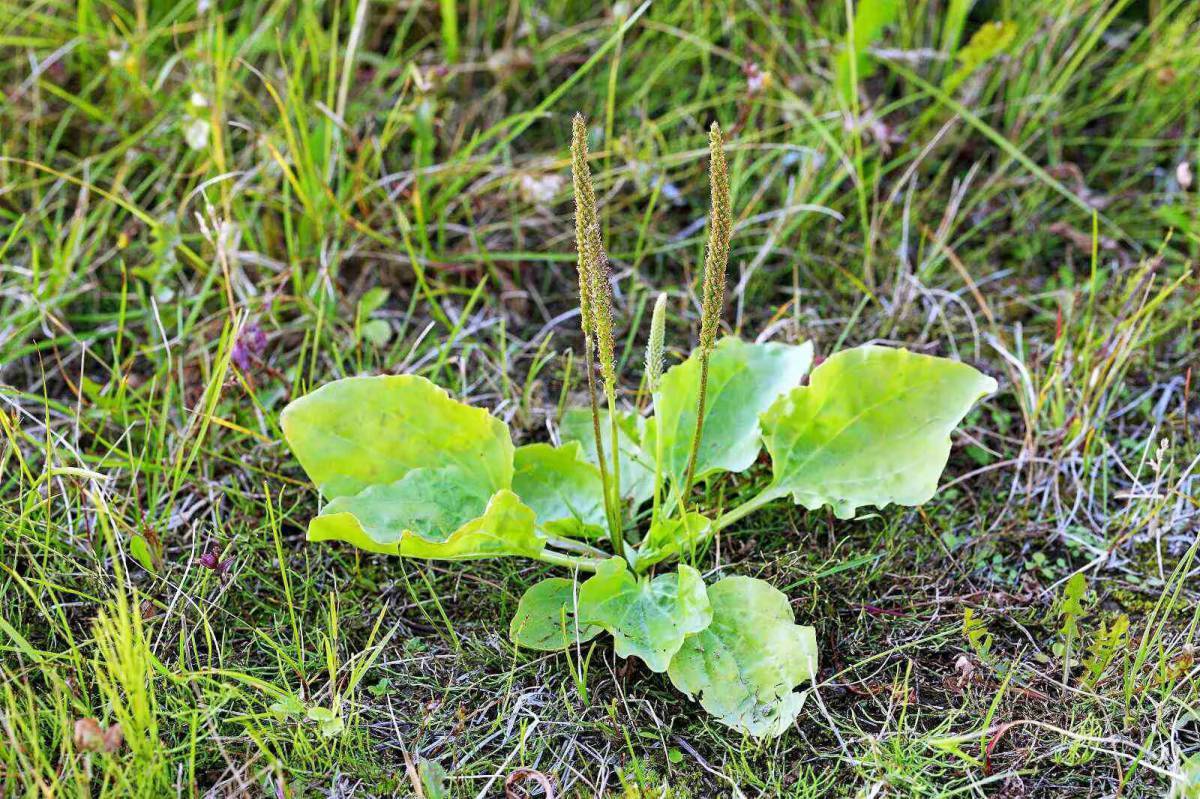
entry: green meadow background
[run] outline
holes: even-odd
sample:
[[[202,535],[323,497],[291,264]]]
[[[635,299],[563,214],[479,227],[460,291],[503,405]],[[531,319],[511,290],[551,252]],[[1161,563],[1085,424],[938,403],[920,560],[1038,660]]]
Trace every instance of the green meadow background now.
[[[1198,604],[1200,249],[1200,4],[1184,0],[857,0],[573,3],[398,0],[0,0],[0,796],[248,796],[1001,797],[1200,797]],[[853,522],[776,506],[723,535],[699,565],[770,578],[817,631],[822,670],[793,731],[761,744],[717,726],[659,676],[599,645],[586,660],[514,651],[505,631],[519,597],[547,568],[515,559],[461,564],[398,560],[303,540],[319,497],[281,441],[278,414],[287,401],[337,376],[418,373],[506,419],[519,443],[552,439],[564,406],[583,397],[568,147],[573,114],[586,114],[615,298],[623,403],[637,406],[649,302],[668,294],[668,365],[685,356],[696,336],[707,205],[707,126],[716,119],[727,130],[735,222],[724,322],[743,338],[813,343],[819,356],[869,341],[958,358],[997,378],[1001,387],[958,430],[941,492],[921,509],[892,508]],[[716,481],[713,503],[736,488]]]

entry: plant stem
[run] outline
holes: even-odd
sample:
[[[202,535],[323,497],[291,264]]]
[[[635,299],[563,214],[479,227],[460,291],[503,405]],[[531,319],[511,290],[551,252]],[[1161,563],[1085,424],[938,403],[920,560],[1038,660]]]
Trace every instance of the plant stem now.
[[[715,520],[710,529],[714,534],[774,500],[784,496],[786,492],[782,492],[772,483],[765,488],[753,498],[723,514]]]
[[[596,572],[598,567],[603,560],[595,558],[584,558],[544,549],[533,558],[550,564],[592,573]]]
[[[572,539],[553,536],[547,536],[547,543],[564,550],[571,552],[576,552],[588,556],[603,559],[609,558],[609,553],[583,542]]]
[[[708,350],[702,347],[700,353],[701,375],[699,387],[696,416],[696,423],[693,433],[688,464],[684,480],[680,488],[679,502],[682,515],[686,523],[686,498],[693,482],[696,462],[698,457],[698,451],[703,431],[706,402],[709,356]]]
[[[698,394],[696,423],[685,477],[680,489],[679,499],[682,519],[686,527],[686,500],[692,484],[703,430],[706,401],[709,360],[714,344],[724,304],[725,278],[733,226],[728,171],[723,149],[724,143],[719,126],[714,121],[709,134],[711,208],[709,220],[709,234],[704,269],[701,326],[698,348],[700,354],[701,374]]]
[[[578,114],[573,118],[571,152],[573,185],[576,208],[576,237],[582,330],[585,340],[587,378],[597,462],[602,483],[606,518],[609,529],[609,536],[617,555],[624,556],[620,508],[618,449],[615,427],[615,373],[611,313],[611,291],[608,281],[608,269],[598,224],[595,195],[589,170],[585,120]],[[597,362],[603,377],[612,424],[613,470],[617,487],[615,491],[609,477],[604,451],[595,373]]]
[[[612,483],[609,489],[612,495],[611,505],[614,510],[615,525],[611,528],[610,533],[615,553],[621,557],[626,558],[623,536],[623,521],[621,517],[621,507],[619,453],[619,434],[615,403],[615,391],[610,388],[606,387],[610,428],[610,443],[612,462]]]
[[[600,411],[594,376],[591,335],[585,337],[585,347],[586,353],[585,364],[593,425],[593,431],[597,462],[602,484],[602,492],[609,537],[618,555],[624,557],[623,546],[619,521],[614,511],[610,488],[610,482],[604,449],[600,420]]]

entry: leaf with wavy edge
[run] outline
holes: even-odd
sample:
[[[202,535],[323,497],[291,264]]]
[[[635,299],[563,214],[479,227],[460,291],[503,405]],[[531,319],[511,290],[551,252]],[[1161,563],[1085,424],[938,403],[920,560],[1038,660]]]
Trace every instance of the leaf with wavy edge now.
[[[542,580],[529,588],[520,599],[517,610],[510,624],[510,639],[520,646],[540,651],[558,651],[591,639],[603,631],[599,626],[579,624],[577,617],[576,583],[572,580],[558,577],[550,577]]]
[[[327,499],[356,495],[371,486],[395,483],[415,468],[458,466],[469,481],[485,488],[487,495],[511,486],[513,467],[513,447],[507,425],[484,410],[453,400],[447,392],[421,376],[402,375],[344,378],[325,385],[289,404],[281,415],[281,425],[289,445],[311,479]]]
[[[652,580],[631,574],[622,558],[612,558],[601,563],[594,575],[581,585],[579,599],[579,618],[581,623],[599,626],[613,634],[616,654],[624,658],[636,654],[653,672],[664,672],[687,635],[704,629],[712,619],[703,578],[695,569],[682,564],[676,573],[660,575]]]
[[[511,491],[514,448],[506,425],[483,410],[458,402],[437,386],[419,375],[354,377],[334,381],[289,404],[280,418],[286,439],[309,476],[331,502],[309,523],[308,540],[343,540],[366,550],[417,557],[459,560],[504,555],[537,555],[545,545],[533,525],[533,514]]]
[[[949,435],[978,399],[996,390],[996,381],[964,363],[887,347],[865,346],[836,353],[811,372],[811,382],[780,398],[762,417],[765,444],[772,457],[774,478],[767,497],[792,496],[795,502],[811,510],[830,504],[839,518],[851,518],[860,506],[918,505],[932,498],[952,447]]]
[[[520,447],[515,451],[512,489],[535,512],[538,526],[549,534],[570,537],[597,538],[607,534],[602,484],[598,468],[582,457],[580,443],[573,441],[558,447],[540,443]]]
[[[759,417],[777,398],[796,387],[812,365],[813,349],[809,342],[796,346],[779,343],[752,344],[730,336],[722,339],[711,353],[709,362],[705,417],[694,476],[698,480],[718,472],[741,472],[753,465],[762,447]],[[686,474],[694,432],[701,373],[700,352],[694,352],[688,359],[666,371],[654,396],[655,417],[647,427],[643,449],[650,454],[656,452],[655,437],[662,430],[662,471],[677,486]]]
[[[817,651],[814,628],[796,625],[787,596],[764,581],[739,575],[722,579],[707,589],[712,611],[712,623],[702,631],[687,638],[670,663],[668,675],[675,687],[693,697],[699,694],[702,707],[726,725],[756,737],[778,737],[791,726],[803,703],[803,696],[792,689],[813,678],[817,667]]]
[[[394,483],[372,486],[356,495],[335,498],[309,525],[308,540],[343,540],[365,550],[421,558],[459,560],[518,555],[536,557],[546,544],[535,530],[533,512],[511,491],[503,488],[489,498],[463,477],[457,466],[441,469],[415,469]]]

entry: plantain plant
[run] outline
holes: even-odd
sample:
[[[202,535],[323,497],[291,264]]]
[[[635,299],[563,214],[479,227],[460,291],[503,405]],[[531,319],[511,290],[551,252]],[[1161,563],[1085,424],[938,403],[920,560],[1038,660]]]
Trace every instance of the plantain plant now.
[[[417,558],[456,560],[516,556],[541,561],[564,570],[528,588],[509,627],[514,643],[533,650],[560,651],[609,633],[618,657],[638,657],[728,726],[756,737],[777,737],[792,725],[805,696],[796,689],[817,673],[817,649],[813,627],[797,625],[788,597],[763,580],[729,575],[710,583],[689,563],[712,537],[769,503],[788,498],[811,511],[828,505],[839,519],[851,519],[861,507],[922,504],[932,496],[950,453],[950,433],[977,400],[996,389],[995,381],[962,363],[877,345],[835,352],[814,369],[812,344],[748,343],[732,336],[717,340],[733,221],[722,135],[715,123],[710,132],[711,215],[703,278],[699,343],[688,359],[664,371],[665,298],[659,297],[652,312],[645,374],[654,412],[648,417],[619,405],[609,273],[589,169],[584,120],[575,117],[572,148],[579,286],[588,405],[564,412],[559,446],[538,442],[514,448],[507,425],[484,410],[460,403],[423,377],[412,375],[353,377],[334,381],[291,403],[281,417],[285,436],[300,463],[328,501],[308,527],[308,540],[342,540],[365,550]],[[742,503],[719,510],[695,484],[750,470],[764,445],[772,460],[771,477]]]

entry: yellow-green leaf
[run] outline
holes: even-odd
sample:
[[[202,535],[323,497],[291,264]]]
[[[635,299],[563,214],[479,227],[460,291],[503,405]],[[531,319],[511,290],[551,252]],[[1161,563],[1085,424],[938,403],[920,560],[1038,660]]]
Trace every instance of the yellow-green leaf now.
[[[280,417],[286,439],[309,476],[327,499],[356,495],[371,486],[395,483],[415,468],[457,466],[466,479],[486,489],[487,495],[511,486],[513,447],[507,426],[484,410],[455,401],[440,387],[417,375],[342,378],[327,384],[288,405]]]
[[[682,564],[676,573],[660,575],[652,580],[647,577],[637,577],[628,570],[624,559],[612,558],[600,564],[596,573],[581,585],[579,599],[580,623],[597,625],[613,634],[616,654],[622,657],[637,656],[654,672],[664,672],[687,635],[705,629],[711,620],[711,612],[702,577],[695,569]]]
[[[792,689],[813,678],[817,668],[817,651],[814,628],[796,625],[787,596],[764,581],[742,576],[724,578],[708,588],[713,622],[704,630],[687,638],[670,663],[668,674],[675,687],[691,696],[699,695],[702,706],[724,724],[756,737],[778,737],[791,726],[803,703],[803,697]]]
[[[865,346],[834,354],[812,372],[810,384],[796,389],[776,402],[762,417],[765,443],[772,457],[774,478],[769,495],[791,497],[810,510],[829,504],[839,518],[851,518],[860,506],[918,505],[932,498],[951,448],[950,433],[978,399],[996,390],[996,381],[961,362],[878,346]]]
[[[760,414],[769,408],[778,397],[796,387],[812,365],[812,346],[809,342],[796,346],[777,343],[751,344],[734,337],[725,337],[712,351],[709,362],[704,425],[697,457],[694,477],[698,480],[717,472],[742,472],[753,464],[761,449]],[[661,430],[663,471],[676,486],[681,483],[686,473],[696,421],[697,403],[701,380],[700,356],[698,352],[665,373],[654,396],[655,414],[653,424],[648,425],[644,450],[649,453],[657,452],[655,439]]]
[[[1019,29],[1015,22],[998,20],[985,23],[974,33],[967,45],[957,53],[958,68],[945,79],[942,87],[947,93],[951,93],[982,65],[1009,48],[1015,39]]]
[[[571,537],[597,538],[606,534],[603,488],[598,468],[583,458],[580,443],[571,440],[559,448],[540,443],[519,447],[515,452],[512,490],[535,512],[538,527],[550,534]]]
[[[577,586],[573,580],[557,577],[543,579],[531,587],[523,595],[510,625],[510,637],[513,642],[524,647],[541,651],[559,651],[575,644],[585,642],[602,632],[601,627],[579,623],[577,616]]]
[[[540,553],[545,543],[535,530],[533,512],[511,491],[503,489],[488,498],[476,492],[471,484],[461,479],[461,472],[455,466],[442,469],[416,469],[395,483],[370,487],[356,496],[335,498],[309,525],[308,540],[342,540],[366,550],[419,558],[458,560],[520,555],[532,557]]]

